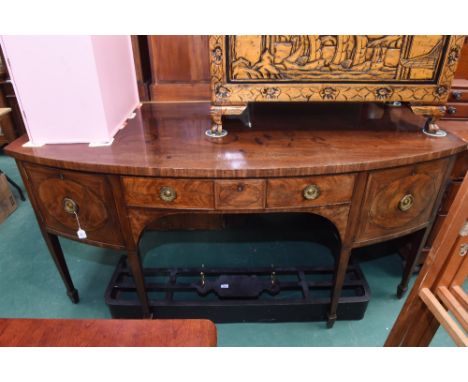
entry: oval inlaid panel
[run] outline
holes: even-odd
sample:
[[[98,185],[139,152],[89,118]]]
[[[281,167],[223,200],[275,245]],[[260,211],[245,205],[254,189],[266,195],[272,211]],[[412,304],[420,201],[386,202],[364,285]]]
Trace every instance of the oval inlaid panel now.
[[[108,218],[108,213],[104,203],[100,198],[87,187],[77,182],[68,179],[48,178],[40,183],[38,190],[39,198],[47,210],[48,214],[60,223],[69,228],[75,230],[77,229],[77,223],[74,215],[69,213],[65,212],[63,205],[63,198],[71,198],[78,206],[78,216],[80,221],[81,227],[87,231],[93,231],[103,226]]]
[[[405,225],[417,217],[422,213],[431,208],[437,191],[433,178],[425,174],[418,174],[395,180],[381,188],[374,198],[370,212],[370,218],[372,223],[386,229],[390,229]],[[409,194],[413,195],[414,199],[413,206],[406,211],[399,210],[399,203],[404,196]]]

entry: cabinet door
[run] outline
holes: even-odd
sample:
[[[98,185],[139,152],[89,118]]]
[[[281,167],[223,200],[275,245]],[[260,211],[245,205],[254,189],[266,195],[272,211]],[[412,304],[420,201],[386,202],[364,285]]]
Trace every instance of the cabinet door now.
[[[86,241],[98,245],[102,244],[117,247],[123,246],[123,241],[117,218],[113,197],[109,184],[105,175],[98,175],[69,171],[58,169],[25,164],[25,168],[39,207],[39,212],[47,228],[56,233],[73,238],[77,240],[78,220],[81,227],[86,233]],[[72,210],[76,210],[76,214]]]
[[[402,167],[388,170],[376,171],[369,175],[366,193],[361,214],[360,224],[355,242],[377,241],[385,239],[404,232],[409,232],[428,223],[441,187],[444,176],[447,170],[448,158],[416,165]]]

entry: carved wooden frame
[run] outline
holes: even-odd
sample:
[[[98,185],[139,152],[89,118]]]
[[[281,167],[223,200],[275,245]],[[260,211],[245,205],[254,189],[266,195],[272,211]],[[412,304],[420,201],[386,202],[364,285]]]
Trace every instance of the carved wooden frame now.
[[[465,36],[449,36],[449,40],[441,62],[442,66],[436,83],[431,84],[411,83],[381,83],[357,82],[353,83],[325,82],[283,83],[279,82],[247,83],[231,83],[227,81],[226,64],[226,35],[211,35],[209,39],[211,86],[211,91],[213,130],[222,130],[221,116],[239,114],[245,109],[248,102],[409,102],[418,107],[414,112],[431,118],[432,128],[436,127],[434,118],[440,116],[441,111],[440,106],[445,104],[448,98],[451,85],[457,66],[458,60]],[[236,106],[236,111],[231,107]]]

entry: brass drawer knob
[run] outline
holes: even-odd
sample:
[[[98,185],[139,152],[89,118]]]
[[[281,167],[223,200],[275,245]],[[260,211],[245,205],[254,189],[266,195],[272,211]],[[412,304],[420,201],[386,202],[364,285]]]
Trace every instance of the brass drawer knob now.
[[[408,194],[404,196],[403,197],[398,204],[398,208],[403,212],[408,211],[413,206],[414,202],[414,197],[412,194]]]
[[[176,199],[177,195],[176,191],[171,187],[162,187],[160,190],[160,197],[163,201],[167,202],[171,202]]]
[[[308,185],[308,186],[304,188],[303,193],[304,198],[308,200],[313,200],[317,199],[320,195],[320,190],[318,186],[313,184],[312,185]]]
[[[63,199],[63,205],[64,211],[70,214],[73,214],[78,213],[78,206],[75,201],[70,198],[67,197]]]

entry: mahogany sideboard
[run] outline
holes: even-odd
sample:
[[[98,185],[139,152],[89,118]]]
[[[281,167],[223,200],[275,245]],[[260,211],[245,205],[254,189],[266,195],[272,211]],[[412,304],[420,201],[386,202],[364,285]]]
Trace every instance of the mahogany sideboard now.
[[[221,214],[301,212],[319,215],[329,220],[335,227],[341,242],[341,249],[337,261],[328,320],[329,328],[335,323],[337,306],[352,248],[413,234],[414,242],[410,264],[412,268],[434,218],[456,155],[466,150],[467,144],[450,133],[444,138],[434,138],[423,134],[420,128],[423,118],[413,114],[407,107],[392,107],[382,104],[256,104],[253,111],[254,129],[246,129],[239,120],[228,120],[223,123],[229,127],[230,135],[214,140],[205,135],[205,130],[210,127],[210,103],[162,103],[144,104],[127,126],[118,133],[112,146],[91,148],[84,144],[23,147],[28,137],[22,136],[4,150],[16,159],[44,238],[65,284],[69,296],[75,304],[79,299],[68,270],[58,237],[62,236],[97,246],[126,250],[142,307],[143,316],[150,316],[139,250],[139,242],[145,229],[168,217],[183,214],[217,217]],[[410,271],[399,285],[400,292],[406,288]],[[78,219],[86,238],[78,239]]]

